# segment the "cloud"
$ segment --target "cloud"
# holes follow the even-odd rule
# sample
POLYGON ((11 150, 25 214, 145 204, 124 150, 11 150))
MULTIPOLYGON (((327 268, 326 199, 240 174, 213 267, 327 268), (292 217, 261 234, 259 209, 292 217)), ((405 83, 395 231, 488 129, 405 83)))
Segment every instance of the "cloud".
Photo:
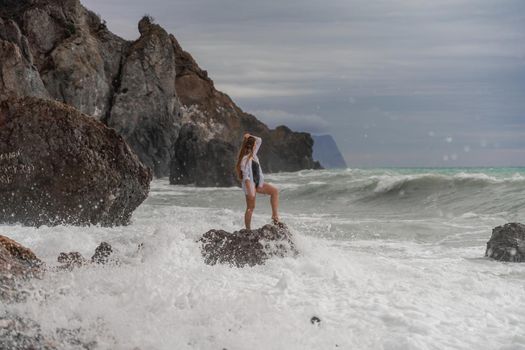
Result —
POLYGON ((176 36, 181 44, 209 74, 218 88, 229 94, 243 109, 251 111, 270 125, 284 123, 295 129, 332 134, 349 160, 355 159, 354 165, 450 165, 454 153, 458 164, 482 163, 486 153, 486 165, 497 164, 501 158, 510 164, 525 165, 520 148, 501 148, 496 152, 478 152, 479 134, 490 144, 506 145, 509 140, 519 140, 525 114, 525 54, 523 18, 525 2, 520 0, 377 0, 335 0, 327 2, 318 0, 283 0, 278 2, 247 0, 152 0, 148 1, 128 0, 124 7, 118 2, 83 0, 84 5, 105 17, 110 29, 129 39, 138 37, 136 24, 143 13, 150 13, 159 23, 176 36), (461 150, 470 144, 469 160, 461 150), (451 136, 454 142, 442 142, 451 136), (431 130, 436 137, 428 137, 431 130))
POLYGON ((257 117, 271 128, 281 125, 285 125, 295 131, 304 131, 312 133, 321 133, 326 132, 329 128, 329 123, 321 117, 317 115, 299 115, 280 110, 258 110, 249 112, 257 117))

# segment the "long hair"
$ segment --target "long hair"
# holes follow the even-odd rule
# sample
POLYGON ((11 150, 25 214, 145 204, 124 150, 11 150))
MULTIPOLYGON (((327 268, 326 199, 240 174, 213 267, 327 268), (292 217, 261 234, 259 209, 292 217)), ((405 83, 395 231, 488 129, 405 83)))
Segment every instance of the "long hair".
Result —
POLYGON ((249 155, 249 159, 253 158, 253 153, 255 142, 256 141, 254 137, 250 136, 243 140, 241 147, 238 154, 235 170, 237 176, 239 180, 242 180, 243 176, 241 168, 241 163, 242 159, 245 155, 249 155))

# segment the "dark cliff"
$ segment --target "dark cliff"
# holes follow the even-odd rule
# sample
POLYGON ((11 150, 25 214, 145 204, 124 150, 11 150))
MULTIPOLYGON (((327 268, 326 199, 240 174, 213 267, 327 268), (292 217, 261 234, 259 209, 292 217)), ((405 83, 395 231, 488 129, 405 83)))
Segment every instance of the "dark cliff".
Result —
POLYGON ((0 95, 10 92, 20 96, 28 95, 61 101, 75 107, 80 111, 100 120, 120 133, 145 165, 151 168, 156 177, 169 176, 171 183, 194 183, 200 186, 229 186, 236 183, 233 172, 235 154, 243 133, 249 131, 262 137, 264 141, 260 156, 264 169, 269 172, 290 171, 316 167, 312 157, 313 140, 309 134, 292 132, 284 126, 271 130, 253 116, 244 112, 225 94, 215 89, 213 82, 188 53, 183 50, 175 38, 145 16, 139 23, 140 37, 134 41, 127 41, 110 32, 99 16, 83 7, 78 0, 0 0, 0 95))

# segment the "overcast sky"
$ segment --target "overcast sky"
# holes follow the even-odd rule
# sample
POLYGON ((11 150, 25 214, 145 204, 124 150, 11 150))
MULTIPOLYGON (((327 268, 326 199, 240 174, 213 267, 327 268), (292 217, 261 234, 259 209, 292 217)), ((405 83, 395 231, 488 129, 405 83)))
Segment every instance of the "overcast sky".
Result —
POLYGON ((137 22, 143 14, 149 14, 168 31, 175 35, 185 50, 190 52, 202 68, 208 71, 217 88, 229 94, 240 107, 252 113, 272 127, 284 123, 294 130, 333 135, 350 167, 403 166, 525 166, 525 1, 519 0, 284 0, 276 1, 242 0, 82 0, 84 5, 102 16, 112 31, 129 40, 138 38, 137 22))

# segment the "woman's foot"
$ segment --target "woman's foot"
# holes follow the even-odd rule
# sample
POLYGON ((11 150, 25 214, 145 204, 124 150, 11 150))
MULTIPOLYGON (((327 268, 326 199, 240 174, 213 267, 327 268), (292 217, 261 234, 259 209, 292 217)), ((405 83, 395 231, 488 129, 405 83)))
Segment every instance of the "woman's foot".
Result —
POLYGON ((272 216, 272 223, 275 225, 279 225, 281 222, 279 217, 277 216, 272 216))

